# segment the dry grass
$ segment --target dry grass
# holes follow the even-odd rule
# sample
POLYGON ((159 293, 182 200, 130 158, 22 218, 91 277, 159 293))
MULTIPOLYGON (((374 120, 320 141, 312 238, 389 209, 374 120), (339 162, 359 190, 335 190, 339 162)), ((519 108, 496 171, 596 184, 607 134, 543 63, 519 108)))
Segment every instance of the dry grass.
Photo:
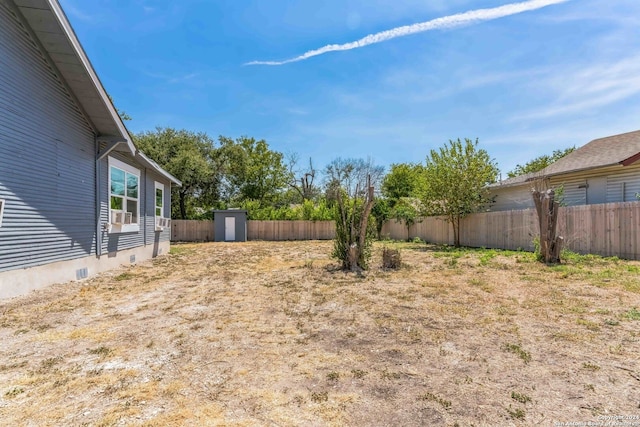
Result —
POLYGON ((481 250, 449 250, 421 244, 392 244, 402 250, 402 269, 394 271, 380 269, 382 245, 375 247, 373 269, 362 276, 342 273, 329 258, 330 242, 251 242, 244 244, 175 245, 171 255, 86 281, 55 286, 20 298, 0 302, 0 418, 5 425, 240 425, 553 425, 554 421, 596 421, 599 415, 633 415, 640 411, 640 311, 640 263, 571 256, 567 265, 547 267, 535 262, 532 254, 481 250))

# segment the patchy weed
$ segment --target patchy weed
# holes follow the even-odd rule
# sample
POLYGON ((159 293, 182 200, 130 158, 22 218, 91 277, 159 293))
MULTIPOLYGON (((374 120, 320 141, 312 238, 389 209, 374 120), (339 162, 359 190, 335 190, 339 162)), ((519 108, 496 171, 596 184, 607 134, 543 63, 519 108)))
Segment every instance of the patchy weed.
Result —
POLYGON ((25 388, 17 386, 11 388, 6 392, 5 392, 4 396, 8 398, 13 398, 23 393, 25 393, 25 388))
POLYGON ((128 280, 132 279, 136 277, 137 276, 129 272, 124 272, 114 277, 113 280, 118 281, 116 282, 128 280))
POLYGON ((514 400, 523 404, 525 404, 532 401, 532 400, 528 395, 521 393, 520 393, 513 391, 511 394, 511 398, 514 400))
POLYGON ((520 420, 525 420, 526 413, 523 409, 517 408, 513 409, 510 404, 509 407, 506 409, 508 414, 509 414, 510 418, 520 420))
POLYGON ((637 308, 633 308, 622 314, 622 318, 629 320, 640 320, 640 312, 637 308))
POLYGON ((320 403, 327 402, 328 400, 328 392, 324 391, 322 392, 312 392, 310 397, 312 402, 316 403, 320 403))
POLYGON ((92 349, 87 350, 90 354, 97 355, 101 357, 107 357, 113 353, 113 350, 105 346, 99 346, 99 347, 92 349))
POLYGON ((600 370, 600 366, 597 365, 589 362, 584 362, 582 366, 585 369, 594 372, 600 370))
POLYGON ((445 410, 449 410, 452 406, 452 402, 448 400, 442 398, 432 393, 428 392, 421 394, 418 398, 419 400, 428 401, 434 402, 442 406, 445 410))
POLYGON ((525 362, 525 364, 529 363, 531 360, 531 354, 527 351, 526 351, 518 344, 513 344, 507 343, 504 347, 506 351, 515 354, 525 362))

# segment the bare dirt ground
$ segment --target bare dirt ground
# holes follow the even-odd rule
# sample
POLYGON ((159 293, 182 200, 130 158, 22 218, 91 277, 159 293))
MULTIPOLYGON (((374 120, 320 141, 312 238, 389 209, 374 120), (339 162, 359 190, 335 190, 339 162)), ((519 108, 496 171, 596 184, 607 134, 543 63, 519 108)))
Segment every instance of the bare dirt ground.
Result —
POLYGON ((623 416, 628 425, 640 426, 640 378, 640 263, 575 256, 565 266, 549 267, 536 263, 532 254, 481 250, 451 251, 423 244, 399 244, 404 267, 398 271, 380 270, 382 244, 376 244, 371 270, 362 276, 337 271, 337 263, 329 258, 331 242, 253 242, 238 244, 195 244, 174 246, 170 255, 82 282, 57 285, 23 297, 0 301, 0 425, 255 425, 294 426, 556 425, 560 422, 600 422, 623 416))

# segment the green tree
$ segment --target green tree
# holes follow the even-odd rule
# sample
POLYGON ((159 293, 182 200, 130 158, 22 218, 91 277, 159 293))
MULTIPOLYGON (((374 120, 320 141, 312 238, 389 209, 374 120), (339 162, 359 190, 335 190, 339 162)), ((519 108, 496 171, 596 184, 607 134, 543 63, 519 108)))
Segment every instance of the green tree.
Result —
POLYGON ((382 194, 391 200, 392 205, 401 198, 414 197, 417 195, 417 191, 420 187, 420 183, 424 167, 420 164, 402 163, 397 164, 392 164, 390 170, 382 181, 382 194))
POLYGON ((508 177, 511 178, 528 173, 531 173, 540 171, 556 161, 569 154, 575 150, 575 146, 560 150, 554 150, 551 155, 542 155, 522 165, 518 164, 513 170, 507 173, 508 177))
POLYGON ((375 220, 375 225, 377 237, 379 239, 381 239, 382 228, 385 222, 388 221, 391 216, 391 209, 389 203, 389 199, 385 198, 376 198, 375 202, 372 209, 371 213, 375 220))
POLYGON ((456 247, 460 247, 460 221, 464 216, 477 211, 490 202, 489 196, 486 186, 496 181, 498 170, 495 162, 484 149, 478 149, 478 140, 465 139, 464 143, 458 139, 450 142, 437 151, 431 150, 426 162, 422 184, 422 204, 427 215, 442 215, 452 224, 454 233, 454 243, 456 247))
POLYGON ((219 153, 220 165, 223 176, 223 199, 228 203, 236 203, 248 200, 258 201, 259 206, 272 205, 276 204, 280 195, 286 190, 291 180, 291 174, 287 166, 284 162, 284 157, 282 153, 270 149, 266 141, 247 137, 240 137, 235 140, 222 136, 218 139, 220 143, 219 153))
POLYGON ((172 189, 172 217, 179 219, 193 219, 209 211, 218 198, 220 178, 216 165, 216 153, 213 140, 204 133, 197 133, 186 130, 178 130, 171 128, 158 128, 154 131, 141 132, 134 137, 135 145, 163 168, 181 181, 183 186, 172 189))
MULTIPOLYGON (((424 168, 421 164, 403 163, 391 164, 391 170, 387 173, 382 181, 382 193, 385 198, 388 208, 387 217, 385 221, 392 218, 404 223, 408 230, 417 220, 419 213, 419 201, 417 198, 423 176, 424 168)), ((381 229, 382 225, 377 223, 381 229)))
POLYGON ((390 217, 396 220, 404 223, 407 228, 408 238, 410 238, 409 233, 411 226, 415 224, 418 219, 419 215, 418 201, 414 198, 404 197, 397 200, 390 212, 390 217))

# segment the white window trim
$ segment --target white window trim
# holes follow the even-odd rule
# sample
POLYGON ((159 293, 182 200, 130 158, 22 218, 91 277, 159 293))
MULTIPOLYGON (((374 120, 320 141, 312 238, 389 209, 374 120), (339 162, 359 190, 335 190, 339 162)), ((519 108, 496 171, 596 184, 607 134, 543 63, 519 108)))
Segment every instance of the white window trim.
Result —
MULTIPOLYGON (((141 174, 140 170, 126 163, 112 157, 108 157, 108 218, 109 223, 108 233, 121 233, 140 232, 140 203, 142 188, 141 174), (138 222, 134 224, 112 224, 111 221, 112 216, 111 211, 111 166, 138 177, 138 187, 137 208, 136 217, 138 222)), ((125 195, 126 193, 126 181, 125 183, 125 195)))
POLYGON ((3 218, 5 203, 6 203, 4 199, 0 199, 0 227, 2 226, 2 222, 3 218))
POLYGON ((155 231, 163 231, 164 227, 158 224, 158 219, 164 219, 165 201, 165 185, 157 181, 155 181, 153 197, 154 210, 155 222, 156 226, 155 227, 155 231), (161 215, 159 216, 155 213, 158 207, 156 203, 156 192, 158 189, 162 189, 162 196, 161 215))

